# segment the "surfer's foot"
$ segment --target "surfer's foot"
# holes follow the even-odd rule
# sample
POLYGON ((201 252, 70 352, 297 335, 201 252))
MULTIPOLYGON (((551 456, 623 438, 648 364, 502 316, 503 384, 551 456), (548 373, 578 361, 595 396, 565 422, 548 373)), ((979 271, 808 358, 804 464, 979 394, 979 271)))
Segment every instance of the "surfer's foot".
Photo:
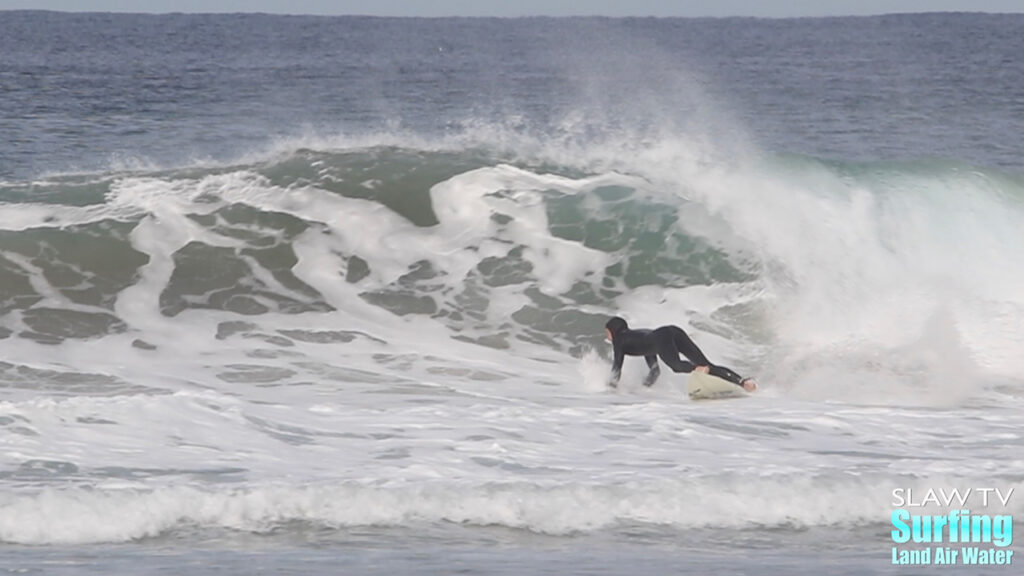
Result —
POLYGON ((758 387, 756 381, 751 378, 745 378, 741 381, 741 385, 746 391, 751 392, 755 391, 758 387))

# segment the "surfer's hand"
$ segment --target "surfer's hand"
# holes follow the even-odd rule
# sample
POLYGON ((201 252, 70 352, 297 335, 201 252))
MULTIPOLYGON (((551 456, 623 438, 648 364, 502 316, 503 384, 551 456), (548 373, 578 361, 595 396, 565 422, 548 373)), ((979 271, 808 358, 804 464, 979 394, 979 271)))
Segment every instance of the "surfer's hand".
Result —
POLYGON ((757 390, 757 385, 756 381, 751 378, 747 378, 742 381, 742 386, 746 391, 751 392, 757 390))
POLYGON ((706 366, 695 366, 694 371, 702 373, 708 373, 710 369, 710 367, 705 365, 706 366))

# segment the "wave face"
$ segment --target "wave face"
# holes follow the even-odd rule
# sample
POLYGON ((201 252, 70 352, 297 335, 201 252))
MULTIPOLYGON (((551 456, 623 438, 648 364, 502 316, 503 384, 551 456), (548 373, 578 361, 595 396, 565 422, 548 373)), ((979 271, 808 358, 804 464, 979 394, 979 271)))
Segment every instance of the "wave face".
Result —
POLYGON ((366 307, 428 318, 461 334, 508 349, 510 339, 531 339, 548 344, 581 343, 602 330, 600 315, 623 293, 642 286, 678 287, 750 280, 755 276, 710 242, 679 227, 678 201, 651 199, 649 185, 640 178, 607 173, 576 178, 488 162, 470 155, 387 148, 336 152, 299 152, 277 161, 225 169, 50 182, 32 192, 52 201, 13 203, 4 217, 8 247, 4 262, 5 311, 20 313, 22 326, 10 332, 19 337, 56 343, 68 339, 132 332, 133 320, 168 322, 189 311, 212 310, 248 317, 275 314, 355 313, 366 307), (82 188, 89 188, 94 199, 85 205, 69 206, 61 198, 83 199, 82 188))
POLYGON ((667 166, 607 162, 602 171, 498 161, 477 150, 424 150, 388 146, 323 151, 304 149, 265 161, 229 167, 65 177, 5 188, 0 271, 4 337, 48 345, 118 336, 144 351, 165 344, 167 332, 190 331, 197 316, 215 322, 217 329, 203 336, 210 351, 235 338, 252 338, 286 348, 297 342, 347 342, 372 325, 424 324, 464 341, 515 354, 518 342, 576 355, 601 345, 602 325, 609 314, 622 313, 641 326, 670 320, 708 334, 727 355, 789 379, 834 366, 845 372, 877 369, 916 381, 956 368, 1010 376, 1022 368, 1014 345, 1022 336, 1024 268, 1011 253, 1024 238, 1021 183, 1014 178, 952 165, 835 165, 804 158, 777 158, 706 167, 673 159, 667 166), (938 346, 951 353, 928 359, 920 349, 938 346), (885 354, 894 360, 886 366, 873 366, 885 354), (252 328, 261 321, 272 325, 262 332, 252 328))

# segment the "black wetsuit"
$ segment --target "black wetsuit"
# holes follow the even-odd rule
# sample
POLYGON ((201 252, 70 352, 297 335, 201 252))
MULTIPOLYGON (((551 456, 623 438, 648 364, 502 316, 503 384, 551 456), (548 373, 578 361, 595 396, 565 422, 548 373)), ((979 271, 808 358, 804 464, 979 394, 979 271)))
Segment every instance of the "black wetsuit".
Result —
POLYGON ((710 374, 738 385, 742 386, 744 379, 729 368, 713 365, 683 330, 675 325, 663 326, 653 330, 640 329, 631 330, 624 319, 615 316, 606 324, 606 328, 611 332, 614 356, 610 386, 617 386, 625 356, 643 356, 651 369, 644 381, 645 386, 652 386, 661 373, 658 364, 658 357, 676 373, 691 373, 696 366, 708 366, 710 374), (679 353, 683 354, 689 361, 680 360, 679 353))

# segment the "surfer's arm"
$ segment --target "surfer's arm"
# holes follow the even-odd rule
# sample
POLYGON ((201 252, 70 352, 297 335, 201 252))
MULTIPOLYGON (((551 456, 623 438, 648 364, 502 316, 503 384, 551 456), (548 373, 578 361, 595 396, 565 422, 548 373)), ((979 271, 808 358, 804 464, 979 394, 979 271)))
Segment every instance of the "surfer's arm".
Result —
POLYGON ((612 387, 617 387, 617 385, 621 376, 621 372, 625 354, 621 346, 617 345, 613 342, 614 351, 613 352, 614 356, 611 374, 608 384, 612 387))
POLYGON ((660 375, 660 370, 657 355, 646 355, 645 358, 650 370, 644 381, 644 386, 649 387, 653 385, 660 375))

